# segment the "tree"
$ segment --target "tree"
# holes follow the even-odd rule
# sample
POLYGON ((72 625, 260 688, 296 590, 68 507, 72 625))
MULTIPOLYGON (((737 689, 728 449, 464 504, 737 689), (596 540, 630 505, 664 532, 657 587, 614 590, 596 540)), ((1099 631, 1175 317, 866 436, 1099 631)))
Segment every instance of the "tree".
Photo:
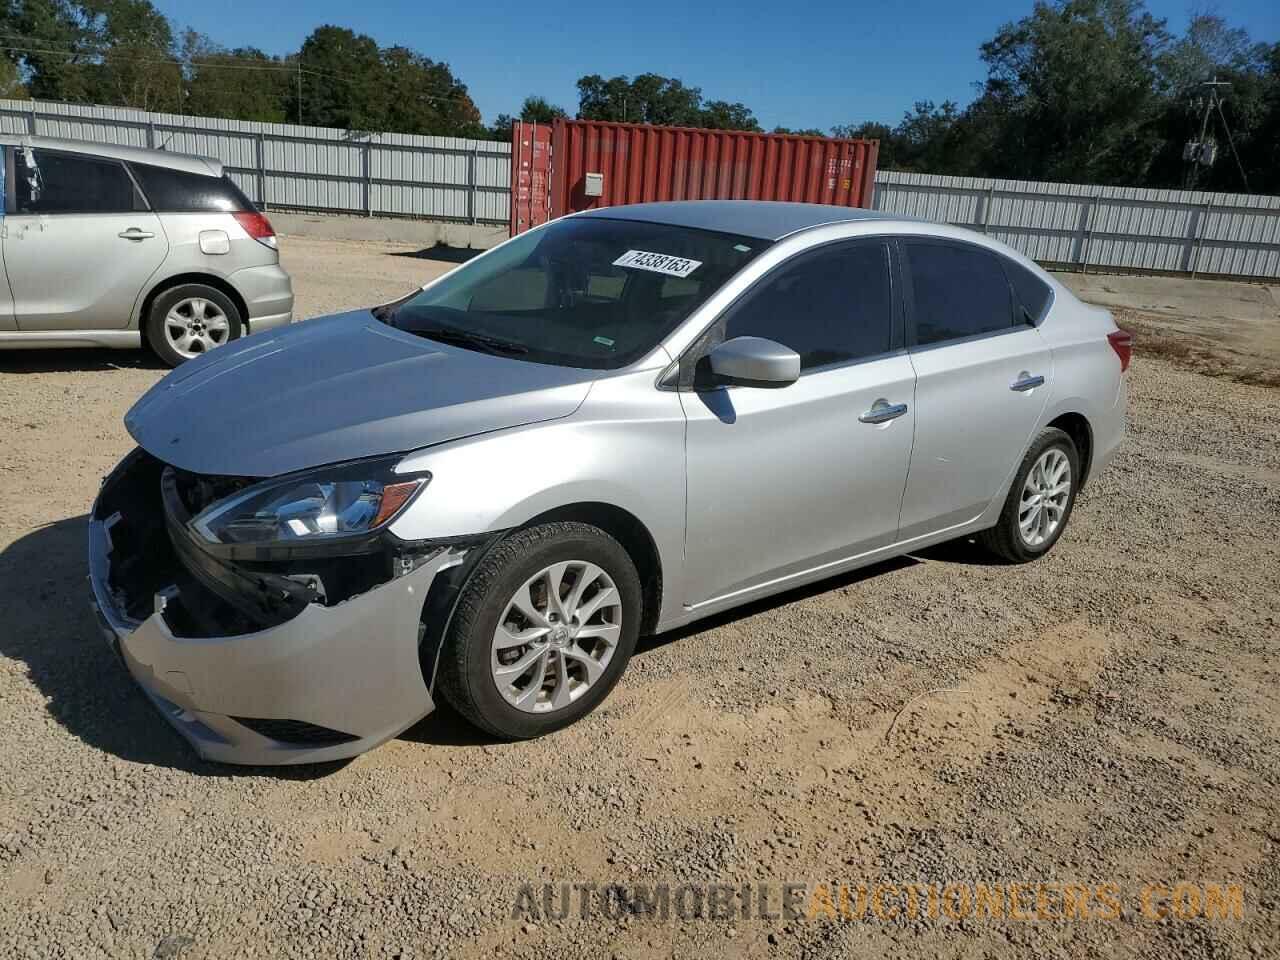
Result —
POLYGON ((177 109, 181 106, 182 80, 178 64, 172 55, 173 37, 167 19, 147 0, 12 0, 0 13, 0 26, 6 33, 25 39, 24 49, 9 51, 9 59, 25 77, 27 88, 33 97, 140 107, 144 109, 177 109))
POLYGON ((771 132, 775 134, 788 135, 823 137, 827 136, 826 132, 817 128, 810 128, 794 129, 783 126, 777 126, 771 132))
POLYGON ((988 175, 1104 183, 1142 182, 1161 144, 1156 122, 1162 106, 1156 90, 1156 60, 1170 41, 1163 22, 1152 17, 1138 0, 1060 0, 1052 4, 1038 2, 1031 16, 1005 26, 979 49, 989 72, 980 97, 982 115, 1000 123, 991 153, 986 158, 988 175))
POLYGON ((283 61, 252 47, 245 47, 228 50, 194 31, 186 31, 182 41, 182 59, 188 66, 186 89, 186 112, 196 115, 265 122, 283 122, 288 120, 285 104, 294 74, 283 61))
POLYGON ((315 29, 303 43, 298 55, 303 67, 300 95, 295 85, 290 89, 288 114, 298 122, 312 125, 362 130, 378 130, 384 112, 385 96, 383 63, 378 45, 371 37, 332 25, 324 25, 315 29))
POLYGON ((598 74, 584 76, 578 80, 579 100, 578 118, 584 119, 696 127, 709 126, 719 129, 760 130, 759 126, 750 110, 742 104, 717 100, 703 104, 701 90, 695 87, 686 87, 680 80, 646 72, 635 77, 617 76, 606 80, 598 74))
POLYGON ((373 129, 425 135, 472 136, 485 133, 481 128, 481 117, 465 86, 458 81, 447 64, 435 61, 407 48, 398 46, 384 49, 381 54, 384 98, 381 112, 373 129))

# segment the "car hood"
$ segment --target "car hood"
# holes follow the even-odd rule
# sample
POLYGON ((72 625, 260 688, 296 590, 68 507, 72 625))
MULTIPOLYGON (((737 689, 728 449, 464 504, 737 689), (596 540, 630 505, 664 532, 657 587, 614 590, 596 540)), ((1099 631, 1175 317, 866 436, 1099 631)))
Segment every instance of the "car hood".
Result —
POLYGON ((298 323, 277 331, 251 336, 180 366, 142 396, 124 418, 126 427, 136 442, 160 460, 196 473, 266 477, 334 462, 411 450, 481 433, 568 416, 581 405, 598 371, 526 362, 442 344, 391 328, 364 310, 298 323))

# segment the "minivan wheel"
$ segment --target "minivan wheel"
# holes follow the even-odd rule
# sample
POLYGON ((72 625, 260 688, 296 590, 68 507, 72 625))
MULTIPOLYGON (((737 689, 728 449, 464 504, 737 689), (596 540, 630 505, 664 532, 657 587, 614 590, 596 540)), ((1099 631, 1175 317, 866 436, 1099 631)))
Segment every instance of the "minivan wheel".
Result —
POLYGON ((593 710, 608 694, 621 675, 634 649, 642 614, 641 584, 633 562, 619 543, 599 528, 578 522, 556 522, 520 530, 498 543, 481 561, 461 592, 444 643, 437 682, 440 692, 467 719, 485 732, 508 739, 530 739, 567 726, 593 710))
POLYGON ((239 337, 242 330, 242 317, 236 305, 220 290, 204 284, 188 283, 163 291, 153 300, 146 328, 148 341, 157 355, 170 366, 176 366, 189 359, 202 355, 239 337))
POLYGON ((1061 536, 1071 514, 1079 483, 1079 454, 1070 436, 1058 428, 1046 428, 1037 436, 1024 457, 1012 484, 998 523, 979 535, 980 541, 991 551, 1009 562, 1024 563, 1036 559, 1049 551, 1061 536))

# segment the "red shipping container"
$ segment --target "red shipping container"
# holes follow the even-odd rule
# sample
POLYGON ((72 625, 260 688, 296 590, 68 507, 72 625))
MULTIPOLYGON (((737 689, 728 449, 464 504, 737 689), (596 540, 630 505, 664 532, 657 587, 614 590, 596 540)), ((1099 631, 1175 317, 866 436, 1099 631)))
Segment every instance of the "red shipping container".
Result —
POLYGON ((512 235, 564 214, 613 205, 656 201, 709 199, 785 200, 868 208, 872 198, 878 141, 560 119, 549 126, 515 122, 513 126, 511 221, 512 235))

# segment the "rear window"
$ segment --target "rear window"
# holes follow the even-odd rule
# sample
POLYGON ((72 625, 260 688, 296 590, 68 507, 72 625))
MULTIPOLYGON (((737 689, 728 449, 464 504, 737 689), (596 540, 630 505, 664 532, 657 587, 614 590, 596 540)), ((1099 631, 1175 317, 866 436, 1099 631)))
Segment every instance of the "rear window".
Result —
POLYGON ((157 212, 235 212, 254 210, 253 205, 229 178, 196 174, 148 164, 131 163, 131 168, 151 206, 157 212))

